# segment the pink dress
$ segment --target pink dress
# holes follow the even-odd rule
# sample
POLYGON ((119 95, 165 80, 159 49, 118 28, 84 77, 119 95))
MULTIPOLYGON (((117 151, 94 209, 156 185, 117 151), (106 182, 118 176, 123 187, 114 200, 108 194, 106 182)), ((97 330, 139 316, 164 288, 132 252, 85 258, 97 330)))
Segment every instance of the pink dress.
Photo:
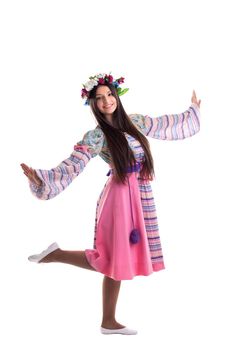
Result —
MULTIPOLYGON (((127 173, 127 184, 117 184, 112 173, 106 182, 97 202, 95 222, 93 249, 86 249, 85 252, 88 262, 99 272, 116 280, 129 280, 138 275, 148 276, 154 271, 159 271, 165 268, 158 226, 157 215, 150 181, 142 179, 139 171, 127 173), (131 243, 130 234, 133 228, 138 229, 140 240, 136 243, 131 243)), ((42 186, 38 188, 33 183, 29 182, 32 193, 39 199, 47 200, 53 198, 60 193, 82 172, 88 161, 98 155, 112 168, 110 155, 104 133, 98 125, 94 130, 88 131, 81 140, 74 147, 73 153, 56 167, 49 170, 36 169, 36 173, 42 181, 42 186)), ((199 117, 199 109, 193 104, 184 113, 168 115, 154 118, 137 114, 129 116, 137 128, 146 136, 162 140, 180 140, 192 136, 200 130, 199 117)), ((144 160, 144 152, 139 142, 129 134, 124 133, 128 143, 134 154, 137 163, 141 164, 144 160)))
POLYGON ((95 249, 87 249, 85 252, 89 263, 98 271, 116 280, 125 280, 131 279, 137 275, 148 275, 152 273, 152 264, 148 245, 147 236, 144 220, 139 188, 138 181, 139 172, 127 173, 128 182, 124 184, 117 183, 112 174, 108 180, 98 203, 97 216, 97 226, 95 244, 95 249), (138 243, 131 243, 129 238, 134 225, 140 231, 140 239, 138 243), (132 200, 130 202, 130 195, 132 200))

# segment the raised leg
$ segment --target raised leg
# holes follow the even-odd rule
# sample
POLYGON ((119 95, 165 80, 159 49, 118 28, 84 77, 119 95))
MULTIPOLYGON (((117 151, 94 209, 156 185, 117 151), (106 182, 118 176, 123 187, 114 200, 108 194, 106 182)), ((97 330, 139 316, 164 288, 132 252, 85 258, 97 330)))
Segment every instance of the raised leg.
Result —
POLYGON ((45 263, 56 262, 57 262, 69 264, 79 267, 87 269, 96 271, 88 262, 84 251, 69 251, 60 249, 56 249, 56 250, 49 254, 39 262, 45 263))

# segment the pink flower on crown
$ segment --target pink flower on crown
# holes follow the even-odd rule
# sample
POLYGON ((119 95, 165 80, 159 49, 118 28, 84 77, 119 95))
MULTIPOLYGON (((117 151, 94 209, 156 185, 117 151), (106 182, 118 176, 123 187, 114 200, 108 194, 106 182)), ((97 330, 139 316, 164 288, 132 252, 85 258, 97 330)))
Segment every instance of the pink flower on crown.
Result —
POLYGON ((124 79, 126 79, 122 77, 118 79, 118 82, 119 84, 124 83, 124 79))
POLYGON ((87 90, 83 88, 81 91, 81 97, 83 98, 87 96, 88 94, 87 90))
POLYGON ((99 78, 98 83, 100 84, 104 84, 105 82, 104 78, 99 78))
POLYGON ((113 76, 112 75, 108 75, 107 78, 108 78, 108 82, 111 83, 113 82, 113 76))

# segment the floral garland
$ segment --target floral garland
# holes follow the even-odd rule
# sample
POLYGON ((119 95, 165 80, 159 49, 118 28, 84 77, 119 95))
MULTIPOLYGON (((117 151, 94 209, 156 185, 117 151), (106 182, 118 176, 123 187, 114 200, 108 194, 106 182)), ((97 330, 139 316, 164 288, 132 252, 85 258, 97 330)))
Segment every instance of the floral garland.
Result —
POLYGON ((111 74, 107 74, 103 73, 105 74, 100 74, 93 76, 89 77, 89 81, 84 84, 83 83, 83 88, 81 91, 81 96, 84 100, 85 98, 85 105, 89 105, 89 101, 88 101, 90 94, 90 92, 95 86, 100 85, 104 85, 105 83, 109 83, 113 85, 116 88, 118 96, 120 96, 124 94, 129 90, 128 88, 122 89, 122 88, 118 86, 123 83, 125 78, 122 77, 115 80, 111 74))

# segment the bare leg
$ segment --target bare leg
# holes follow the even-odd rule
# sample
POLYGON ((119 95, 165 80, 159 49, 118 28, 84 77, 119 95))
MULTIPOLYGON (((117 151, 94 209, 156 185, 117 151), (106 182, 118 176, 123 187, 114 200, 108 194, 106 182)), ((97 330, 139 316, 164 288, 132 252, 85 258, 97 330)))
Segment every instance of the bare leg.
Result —
POLYGON ((73 265, 79 267, 96 271, 88 262, 84 251, 68 251, 60 249, 57 249, 48 255, 39 262, 45 263, 54 262, 59 262, 73 265))
POLYGON ((117 281, 110 278, 106 276, 104 276, 103 283, 103 317, 101 326, 104 328, 115 329, 123 328, 124 326, 120 324, 115 320, 115 316, 116 306, 120 288, 121 282, 122 281, 117 281))

